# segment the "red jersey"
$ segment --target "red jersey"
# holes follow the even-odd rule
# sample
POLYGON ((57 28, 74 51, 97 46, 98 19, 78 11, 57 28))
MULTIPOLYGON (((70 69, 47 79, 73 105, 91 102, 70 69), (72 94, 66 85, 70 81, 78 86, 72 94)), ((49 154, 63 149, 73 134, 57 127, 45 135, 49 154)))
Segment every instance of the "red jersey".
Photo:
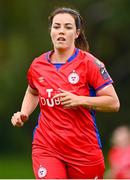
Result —
POLYGON ((40 56, 33 61, 29 69, 28 74, 28 79, 29 85, 33 88, 38 90, 39 94, 39 100, 40 108, 41 112, 39 117, 38 124, 35 129, 33 141, 33 153, 41 152, 49 156, 54 156, 59 158, 67 162, 72 163, 79 165, 92 165, 100 163, 103 159, 100 140, 95 118, 95 112, 88 109, 82 106, 79 106, 75 108, 65 109, 61 104, 59 98, 54 99, 53 96, 60 92, 57 90, 60 88, 64 90, 69 91, 77 95, 86 96, 95 96, 97 91, 103 88, 113 82, 106 70, 103 63, 89 53, 78 49, 76 49, 74 54, 69 58, 67 62, 58 69, 50 62, 49 58, 52 52, 48 52, 40 56))

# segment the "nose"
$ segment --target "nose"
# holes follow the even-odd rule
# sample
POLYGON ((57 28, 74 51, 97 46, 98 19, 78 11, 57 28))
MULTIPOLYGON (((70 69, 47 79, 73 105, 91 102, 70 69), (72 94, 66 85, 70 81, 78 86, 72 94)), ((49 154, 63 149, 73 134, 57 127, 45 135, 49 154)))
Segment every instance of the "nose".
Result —
POLYGON ((59 34, 64 34, 64 27, 61 27, 59 30, 59 34))

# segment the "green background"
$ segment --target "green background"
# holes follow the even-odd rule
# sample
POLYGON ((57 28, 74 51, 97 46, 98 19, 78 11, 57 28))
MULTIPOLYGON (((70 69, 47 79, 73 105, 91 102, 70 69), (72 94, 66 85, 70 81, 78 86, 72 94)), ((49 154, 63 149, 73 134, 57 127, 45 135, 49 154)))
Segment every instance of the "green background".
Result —
POLYGON ((111 134, 116 127, 122 124, 125 124, 129 126, 130 116, 129 112, 130 106, 129 91, 130 93, 130 44, 129 46, 130 38, 130 0, 70 0, 49 0, 51 1, 43 0, 0 0, 0 178, 33 178, 33 175, 31 161, 31 151, 32 133, 37 121, 37 117, 39 112, 39 108, 33 113, 29 120, 23 128, 15 128, 11 125, 10 121, 12 114, 20 109, 22 100, 27 86, 26 75, 29 66, 34 58, 47 51, 52 48, 48 28, 48 17, 53 8, 61 6, 71 7, 79 10, 85 21, 85 32, 90 45, 90 52, 105 63, 108 70, 114 81, 114 85, 121 102, 121 110, 117 113, 97 113, 97 125, 99 129, 103 147, 103 152, 105 156, 105 160, 107 165, 107 153, 110 146, 110 140, 111 134))

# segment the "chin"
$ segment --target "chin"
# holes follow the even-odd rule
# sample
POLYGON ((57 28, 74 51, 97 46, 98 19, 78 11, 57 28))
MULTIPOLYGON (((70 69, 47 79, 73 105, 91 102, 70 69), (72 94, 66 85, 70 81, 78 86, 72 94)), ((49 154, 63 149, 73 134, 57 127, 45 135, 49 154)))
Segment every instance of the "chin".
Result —
POLYGON ((59 46, 57 46, 56 49, 60 51, 63 51, 67 49, 67 47, 59 46))

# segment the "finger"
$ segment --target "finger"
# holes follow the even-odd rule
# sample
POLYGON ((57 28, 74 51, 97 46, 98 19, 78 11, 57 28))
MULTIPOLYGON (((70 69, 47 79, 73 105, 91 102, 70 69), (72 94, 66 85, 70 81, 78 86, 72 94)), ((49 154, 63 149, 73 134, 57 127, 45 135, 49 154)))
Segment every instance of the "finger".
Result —
POLYGON ((28 116, 27 115, 20 112, 16 112, 18 113, 14 113, 14 118, 18 119, 16 120, 20 122, 22 122, 20 121, 25 122, 28 118, 28 116))
POLYGON ((22 121, 21 122, 17 122, 16 125, 18 127, 22 127, 24 124, 22 121))
POLYGON ((11 120, 11 121, 14 127, 15 126, 19 127, 23 126, 24 123, 18 119, 17 119, 13 117, 11 120))
POLYGON ((66 109, 72 109, 73 107, 69 105, 64 105, 63 108, 66 109))
POLYGON ((22 114, 20 115, 22 122, 26 122, 28 118, 28 116, 24 114, 22 114))
POLYGON ((20 119, 21 117, 20 118, 21 113, 19 112, 15 113, 14 113, 13 117, 16 119, 20 119))
POLYGON ((68 96, 64 96, 66 97, 61 97, 60 100, 62 102, 69 101, 70 99, 70 97, 68 96))
POLYGON ((69 107, 71 103, 70 101, 69 101, 65 101, 60 103, 64 106, 68 105, 69 107))
POLYGON ((13 126, 15 126, 15 122, 13 117, 12 116, 11 122, 13 126))
POLYGON ((12 115, 11 122, 13 125, 14 126, 15 126, 17 122, 17 118, 15 117, 15 113, 13 117, 12 115))
POLYGON ((73 104, 71 100, 69 100, 61 103, 63 107, 68 108, 77 109, 77 107, 73 104))
POLYGON ((71 109, 69 108, 74 109, 76 110, 77 108, 70 103, 66 104, 65 104, 62 106, 66 109, 71 109))
POLYGON ((18 126, 19 127, 23 126, 23 121, 21 119, 19 111, 18 113, 14 113, 14 114, 11 119, 11 121, 13 125, 14 126, 18 126))
POLYGON ((55 95, 54 94, 53 98, 57 98, 62 97, 66 95, 66 93, 60 93, 55 95))

